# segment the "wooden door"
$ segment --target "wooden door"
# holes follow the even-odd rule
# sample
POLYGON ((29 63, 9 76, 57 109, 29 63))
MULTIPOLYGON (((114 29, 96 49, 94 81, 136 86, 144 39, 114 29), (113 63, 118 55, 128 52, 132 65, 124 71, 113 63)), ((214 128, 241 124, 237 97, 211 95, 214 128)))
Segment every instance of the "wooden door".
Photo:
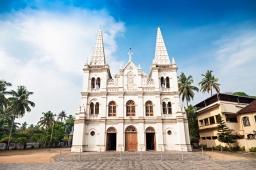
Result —
POLYGON ((137 151, 137 132, 126 132, 125 135, 125 150, 128 151, 137 151))

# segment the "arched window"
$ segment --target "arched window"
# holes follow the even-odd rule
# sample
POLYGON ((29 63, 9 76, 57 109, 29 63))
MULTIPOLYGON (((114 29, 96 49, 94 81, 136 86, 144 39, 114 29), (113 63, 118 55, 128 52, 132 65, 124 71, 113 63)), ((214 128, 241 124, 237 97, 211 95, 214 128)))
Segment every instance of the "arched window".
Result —
POLYGON ((94 114, 94 103, 90 103, 90 114, 94 114))
POLYGON ((108 108, 109 108, 108 112, 108 116, 116 116, 116 103, 113 101, 109 102, 109 104, 108 108))
POLYGON ((243 124, 245 126, 250 126, 250 122, 248 117, 246 116, 242 118, 243 124))
POLYGON ((171 102, 168 102, 168 114, 172 114, 172 109, 171 102))
POLYGON ((100 78, 98 77, 96 81, 96 88, 100 88, 100 78))
POLYGON ((163 114, 167 114, 167 107, 165 102, 162 103, 163 110, 163 114))
POLYGON ((95 88, 95 78, 93 77, 91 81, 91 88, 95 88))
POLYGON ((165 82, 164 77, 161 77, 161 87, 164 88, 165 88, 165 82))
POLYGON ((153 116, 153 105, 151 101, 147 101, 145 107, 146 112, 146 116, 153 116))
POLYGON ((99 104, 98 101, 95 105, 95 114, 99 114, 99 104))
POLYGON ((126 103, 126 115, 129 116, 135 116, 135 105, 134 101, 130 100, 126 103))
POLYGON ((169 77, 166 77, 166 88, 170 88, 170 86, 169 77))

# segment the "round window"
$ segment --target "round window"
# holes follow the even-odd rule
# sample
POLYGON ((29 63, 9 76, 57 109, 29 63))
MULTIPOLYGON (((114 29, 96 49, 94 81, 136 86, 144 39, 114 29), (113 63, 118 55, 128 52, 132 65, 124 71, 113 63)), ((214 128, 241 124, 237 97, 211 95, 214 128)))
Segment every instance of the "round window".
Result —
POLYGON ((172 133, 171 130, 168 130, 167 133, 169 135, 173 134, 172 133))
POLYGON ((94 136, 95 134, 94 130, 93 132, 92 130, 90 133, 91 136, 94 136))

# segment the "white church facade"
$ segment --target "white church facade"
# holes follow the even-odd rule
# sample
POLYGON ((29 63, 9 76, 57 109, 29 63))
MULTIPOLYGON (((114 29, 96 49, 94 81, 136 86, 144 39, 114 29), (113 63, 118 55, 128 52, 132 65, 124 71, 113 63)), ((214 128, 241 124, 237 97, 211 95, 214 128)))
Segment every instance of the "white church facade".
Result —
POLYGON ((124 151, 144 151, 151 150, 162 151, 176 150, 191 151, 188 125, 188 121, 184 109, 180 107, 177 77, 177 67, 174 60, 170 61, 160 29, 158 27, 157 34, 155 56, 148 76, 144 73, 140 67, 135 65, 131 59, 131 49, 129 53, 129 61, 122 69, 121 65, 119 71, 116 75, 111 75, 110 68, 105 57, 102 32, 100 28, 92 56, 90 62, 86 61, 83 69, 84 74, 81 106, 77 109, 75 120, 72 152, 89 151, 105 151, 109 150, 124 151))

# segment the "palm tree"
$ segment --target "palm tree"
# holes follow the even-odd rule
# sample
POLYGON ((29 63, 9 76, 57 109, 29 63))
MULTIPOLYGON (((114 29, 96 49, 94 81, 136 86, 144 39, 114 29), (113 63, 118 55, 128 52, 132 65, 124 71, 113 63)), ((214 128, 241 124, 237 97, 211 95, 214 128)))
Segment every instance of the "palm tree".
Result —
MULTIPOLYGON (((55 122, 54 117, 57 116, 50 111, 49 111, 45 113, 43 111, 42 115, 43 113, 43 117, 41 117, 39 122, 38 123, 39 126, 46 127, 45 133, 46 135, 47 129, 47 128, 52 127, 51 137, 50 142, 50 147, 51 145, 53 130, 53 129, 55 122)), ((50 148, 49 149, 50 151, 50 148)))
POLYGON ((10 94, 10 92, 8 91, 6 91, 6 87, 9 86, 13 85, 12 84, 3 80, 0 80, 0 113, 4 113, 5 108, 7 108, 8 100, 5 96, 6 94, 10 94))
POLYGON ((33 92, 28 92, 25 86, 18 86, 17 91, 17 92, 13 90, 11 91, 12 97, 9 97, 8 100, 10 101, 10 105, 7 109, 7 112, 12 114, 13 119, 12 117, 12 122, 9 135, 8 146, 9 148, 9 145, 12 133, 13 126, 15 119, 15 118, 22 117, 24 116, 26 112, 30 112, 31 110, 30 106, 34 107, 35 105, 35 103, 29 100, 29 96, 33 94, 33 92))
POLYGON ((202 73, 203 78, 201 82, 199 82, 199 85, 201 85, 201 87, 200 91, 204 92, 203 93, 207 91, 209 93, 210 90, 211 92, 211 97, 212 95, 212 91, 213 87, 219 94, 220 90, 220 87, 219 89, 220 84, 216 83, 218 82, 218 78, 215 78, 212 74, 213 71, 209 70, 208 69, 205 75, 203 74, 202 73))
POLYGON ((27 125, 29 125, 25 122, 23 123, 22 124, 20 128, 22 130, 26 130, 27 129, 27 125))
POLYGON ((182 95, 182 101, 186 100, 187 104, 188 107, 188 102, 190 102, 191 98, 193 101, 194 93, 193 91, 197 91, 198 93, 199 89, 196 87, 191 85, 194 81, 191 75, 187 77, 186 77, 184 73, 182 72, 180 76, 178 76, 178 86, 180 95, 182 95))
POLYGON ((65 112, 66 111, 61 111, 58 115, 58 119, 57 117, 58 120, 61 119, 61 123, 63 119, 66 120, 67 116, 65 112))

